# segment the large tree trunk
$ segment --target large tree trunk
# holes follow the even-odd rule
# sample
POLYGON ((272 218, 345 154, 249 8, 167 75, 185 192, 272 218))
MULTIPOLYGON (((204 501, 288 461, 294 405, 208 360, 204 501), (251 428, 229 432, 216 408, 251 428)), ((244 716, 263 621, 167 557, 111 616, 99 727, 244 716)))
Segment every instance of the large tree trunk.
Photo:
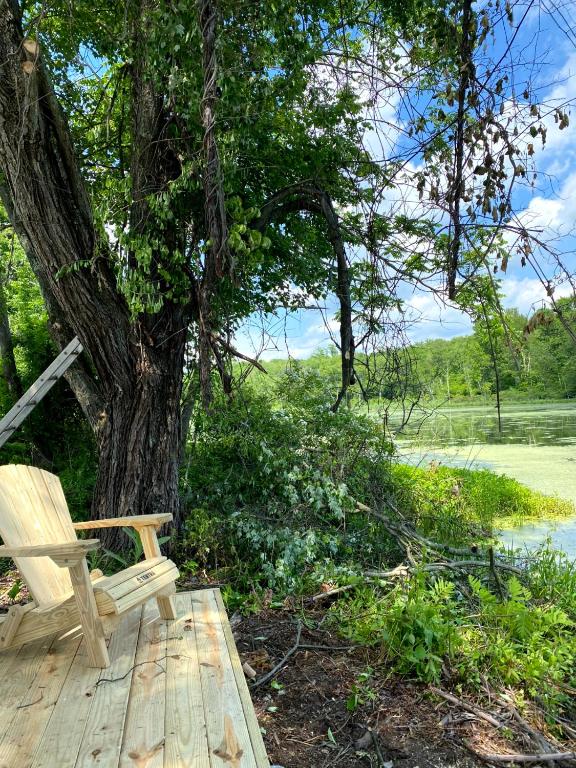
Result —
MULTIPOLYGON (((111 393, 105 405, 99 430, 99 471, 95 495, 95 517, 166 512, 173 513, 176 527, 180 525, 178 474, 181 441, 180 426, 180 405, 186 333, 181 331, 172 336, 168 342, 158 347, 140 346, 125 350, 134 367, 130 387, 111 393)), ((123 543, 123 534, 117 532, 108 538, 107 546, 123 543)))
POLYGON ((8 391, 15 401, 21 396, 23 391, 21 381, 17 370, 14 356, 13 343, 5 297, 4 288, 0 283, 0 372, 6 383, 8 391))
MULTIPOLYGON (((99 469, 92 513, 99 518, 171 511, 179 524, 177 471, 180 439, 180 400, 187 321, 182 307, 168 304, 155 316, 133 319, 117 286, 107 243, 98 240, 88 195, 79 170, 69 132, 42 64, 40 54, 32 40, 24 44, 17 7, 13 0, 0 0, 0 193, 46 299, 54 335, 61 343, 63 335, 78 335, 89 358, 89 365, 78 366, 70 380, 96 433, 99 449, 99 469)), ((118 533, 111 533, 104 543, 109 546, 120 542, 118 533)))

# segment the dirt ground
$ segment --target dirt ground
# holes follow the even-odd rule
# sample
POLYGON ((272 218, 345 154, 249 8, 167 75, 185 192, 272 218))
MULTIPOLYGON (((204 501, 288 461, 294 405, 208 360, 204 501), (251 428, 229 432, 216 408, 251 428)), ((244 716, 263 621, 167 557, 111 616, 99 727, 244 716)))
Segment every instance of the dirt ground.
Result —
MULTIPOLYGON (((359 677, 379 661, 362 650, 340 650, 343 642, 328 630, 303 628, 300 640, 302 646, 273 677, 273 681, 252 688, 251 693, 272 765, 288 768, 469 768, 487 764, 474 757, 463 744, 463 738, 475 737, 474 731, 482 726, 466 717, 441 725, 441 720, 451 711, 448 703, 435 701, 426 687, 395 679, 386 680, 380 669, 358 687, 358 705, 351 709, 354 687, 359 677)), ((256 681, 276 665, 296 642, 297 626, 292 617, 274 611, 236 623, 233 616, 234 633, 241 658, 257 673, 256 681)))
MULTIPOLYGON (((524 729, 494 700, 489 709, 498 716, 497 728, 458 705, 452 704, 432 693, 429 686, 400 679, 390 674, 376 651, 347 646, 334 630, 327 628, 322 610, 307 615, 305 625, 295 612, 267 609, 257 616, 245 617, 232 615, 230 620, 238 650, 248 678, 252 698, 272 768, 474 768, 494 764, 479 758, 466 745, 481 753, 530 753, 535 751, 533 737, 541 738, 546 723, 536 722, 538 734, 524 721, 524 729)), ((11 597, 9 593, 17 575, 15 571, 0 575, 0 613, 16 602, 27 602, 28 596, 25 588, 11 597)), ((551 749, 549 740, 546 751, 576 750, 576 741, 560 746, 556 741, 551 749)), ((535 767, 562 763, 530 762, 535 767)))

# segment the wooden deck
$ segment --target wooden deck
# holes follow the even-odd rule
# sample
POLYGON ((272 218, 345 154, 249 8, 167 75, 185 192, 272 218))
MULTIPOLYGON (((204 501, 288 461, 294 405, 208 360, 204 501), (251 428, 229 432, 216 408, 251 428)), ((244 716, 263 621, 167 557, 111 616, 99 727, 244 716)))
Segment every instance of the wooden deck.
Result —
POLYGON ((0 654, 0 768, 70 768, 100 766, 111 768, 270 768, 220 593, 215 589, 177 594, 178 621, 161 621, 154 600, 124 617, 108 643, 112 666, 104 670, 86 668, 85 646, 77 633, 32 643, 0 654))

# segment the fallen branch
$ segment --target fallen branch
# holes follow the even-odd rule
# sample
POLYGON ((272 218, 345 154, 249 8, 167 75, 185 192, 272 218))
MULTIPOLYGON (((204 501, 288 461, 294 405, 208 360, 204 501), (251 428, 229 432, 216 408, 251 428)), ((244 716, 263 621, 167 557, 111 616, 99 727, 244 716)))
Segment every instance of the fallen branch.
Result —
POLYGON ((481 752, 472 747, 471 744, 465 741, 466 747, 476 756, 490 763, 530 763, 560 761, 570 761, 572 762, 576 760, 576 752, 539 753, 529 754, 509 754, 487 753, 481 752))
POLYGON ((475 715, 497 728, 502 728, 503 724, 493 716, 475 705, 464 701, 451 694, 433 686, 430 686, 430 691, 443 698, 447 701, 475 715))
POLYGON ((393 569, 388 571, 366 571, 362 574, 366 577, 385 579, 406 577, 415 567, 403 564, 400 564, 393 569))
MULTIPOLYGON (((377 518, 394 537, 399 539, 406 538, 419 545, 437 552, 443 552, 454 555, 460 556, 473 554, 475 551, 475 547, 457 548, 427 539, 419 534, 407 524, 402 522, 397 523, 391 520, 385 515, 356 500, 356 506, 359 511, 368 513, 377 518)), ((394 508, 392 508, 395 514, 401 514, 394 508)))
POLYGON ((537 748, 541 749, 543 752, 551 754, 558 750, 557 748, 548 741, 543 734, 534 728, 522 717, 518 711, 506 697, 500 694, 500 699, 504 705, 511 713, 521 729, 525 733, 535 742, 537 748))
MULTIPOLYGON (((465 560, 461 561, 456 561, 438 562, 423 564, 418 564, 410 566, 406 565, 401 565, 390 571, 365 571, 364 575, 368 577, 381 578, 395 578, 407 575, 412 571, 417 570, 430 572, 443 569, 453 569, 453 570, 482 567, 490 569, 492 565, 488 562, 479 560, 465 560)), ((495 563, 495 567, 515 573, 520 574, 521 570, 513 566, 501 563, 495 563)))
POLYGON ((383 768, 390 765, 390 761, 385 761, 384 756, 380 747, 379 740, 377 734, 371 729, 369 729, 370 734, 372 739, 372 742, 376 751, 380 766, 383 768))
MULTIPOLYGON (((388 579, 403 578, 415 571, 422 571, 431 572, 443 569, 449 569, 453 570, 484 567, 495 572, 497 568, 521 575, 521 569, 504 563, 497 562, 492 558, 490 562, 479 560, 470 560, 439 562, 419 564, 411 557, 411 565, 401 564, 388 571, 364 571, 362 575, 367 578, 388 579)), ((308 598, 309 602, 316 603, 355 588, 357 585, 349 584, 320 593, 308 598)), ((504 600, 501 582, 497 581, 501 588, 501 595, 504 600)), ((409 553, 409 545, 405 546, 409 553)))
MULTIPOLYGON (((465 548, 457 548, 427 539, 419 534, 405 522, 396 522, 391 520, 385 515, 356 500, 356 508, 360 511, 370 514, 379 520, 390 534, 403 546, 412 565, 416 565, 411 555, 411 544, 431 550, 441 557, 456 556, 468 556, 478 554, 478 549, 475 545, 465 548)), ((503 595, 502 586, 496 571, 497 567, 521 576, 522 569, 496 560, 492 546, 488 550, 489 561, 481 560, 466 560, 441 562, 418 566, 422 569, 430 571, 445 568, 458 569, 456 568, 486 567, 492 569, 497 583, 503 595)), ((367 572, 366 575, 372 575, 384 578, 397 575, 392 572, 367 572)), ((394 507, 390 505, 395 514, 400 514, 394 507)))
POLYGON ((299 649, 302 630, 302 624, 298 621, 296 640, 294 644, 285 655, 282 659, 271 671, 264 675, 253 683, 252 687, 258 687, 274 677, 277 672, 282 668, 290 657, 299 649))
POLYGON ((493 569, 500 568, 498 569, 509 571, 516 574, 522 574, 521 569, 511 565, 494 561, 494 563, 478 560, 467 560, 465 561, 449 561, 445 563, 437 562, 424 565, 420 567, 425 570, 437 570, 443 568, 453 568, 451 569, 482 567, 493 569))
POLYGON ((309 602, 315 603, 331 597, 354 588, 356 585, 349 584, 344 586, 339 587, 328 590, 315 595, 309 598, 309 602))
POLYGON ((344 651, 355 650, 358 646, 354 645, 340 646, 320 645, 310 644, 300 644, 298 650, 339 651, 344 651))
POLYGON ((498 565, 495 560, 494 550, 492 546, 490 546, 488 551, 489 555, 490 568, 491 570, 501 598, 502 602, 505 602, 506 597, 504 589, 498 573, 498 565))

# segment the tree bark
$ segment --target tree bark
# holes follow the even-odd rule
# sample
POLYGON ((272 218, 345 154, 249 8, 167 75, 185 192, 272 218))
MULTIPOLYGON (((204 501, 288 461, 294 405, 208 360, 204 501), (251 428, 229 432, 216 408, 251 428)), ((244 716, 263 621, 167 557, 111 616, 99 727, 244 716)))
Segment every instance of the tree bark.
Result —
POLYGON ((0 372, 6 383, 8 391, 15 402, 19 399, 23 392, 22 384, 17 370, 14 356, 13 341, 9 321, 8 313, 3 285, 0 283, 0 372))
MULTIPOLYGON (((227 243, 228 237, 224 190, 216 133, 217 81, 217 15, 216 0, 199 0, 198 6, 202 45, 203 94, 200 107, 203 130, 203 160, 204 214, 207 239, 204 269, 198 292, 198 361, 201 397, 204 409, 208 411, 212 405, 213 396, 211 375, 213 347, 211 337, 216 328, 212 311, 212 304, 217 285, 226 270, 232 275, 233 268, 227 243)), ((221 374, 223 369, 218 365, 221 374)))
MULTIPOLYGON (((116 393, 106 401, 99 430, 99 472, 95 491, 94 516, 100 518, 137 514, 168 512, 173 514, 176 528, 181 525, 178 486, 178 474, 181 440, 180 405, 186 333, 182 331, 158 347, 142 346, 136 360, 129 345, 125 353, 134 360, 133 381, 132 386, 116 393)), ((122 532, 115 531, 107 540, 107 545, 117 547, 123 543, 122 532)))

